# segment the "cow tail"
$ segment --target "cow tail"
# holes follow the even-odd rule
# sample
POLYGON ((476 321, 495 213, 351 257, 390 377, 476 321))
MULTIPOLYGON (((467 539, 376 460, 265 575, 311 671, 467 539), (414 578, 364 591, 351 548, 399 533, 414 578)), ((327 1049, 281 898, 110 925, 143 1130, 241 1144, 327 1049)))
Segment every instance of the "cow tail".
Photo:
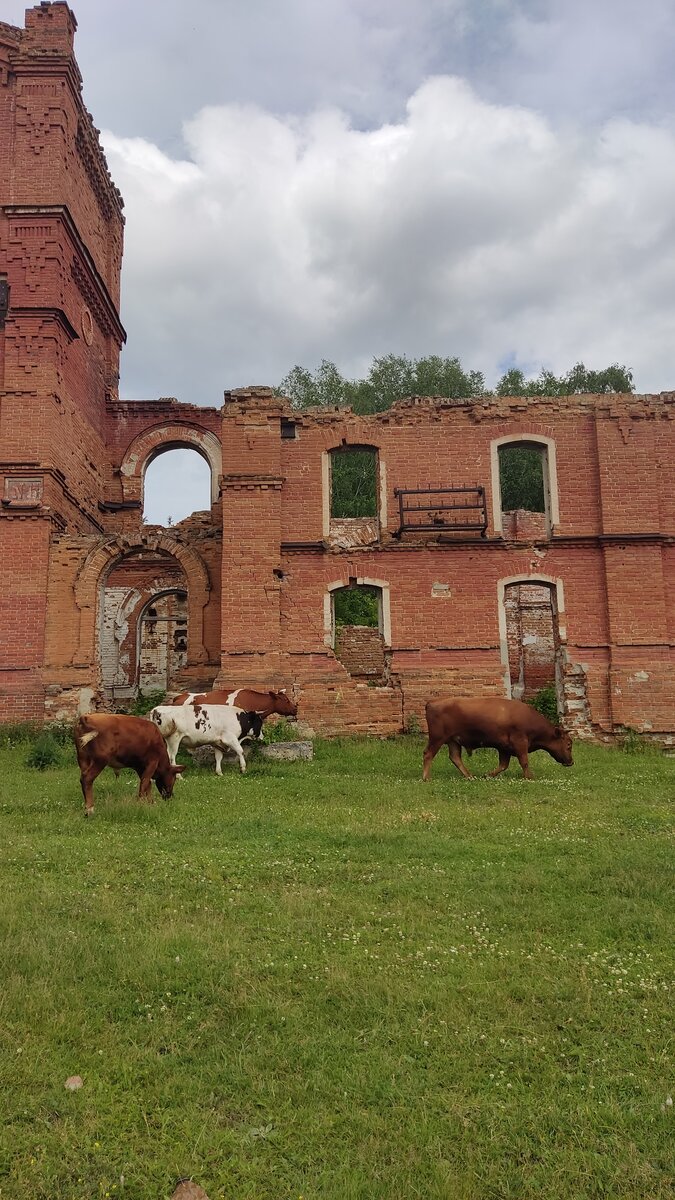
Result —
POLYGON ((91 727, 87 728, 88 723, 86 714, 81 714, 75 728, 75 739, 80 748, 85 747, 98 736, 99 730, 95 728, 91 730, 91 727))
POLYGON ((99 731, 96 729, 87 728, 86 715, 81 715, 75 731, 77 744, 82 748, 95 739, 99 731))

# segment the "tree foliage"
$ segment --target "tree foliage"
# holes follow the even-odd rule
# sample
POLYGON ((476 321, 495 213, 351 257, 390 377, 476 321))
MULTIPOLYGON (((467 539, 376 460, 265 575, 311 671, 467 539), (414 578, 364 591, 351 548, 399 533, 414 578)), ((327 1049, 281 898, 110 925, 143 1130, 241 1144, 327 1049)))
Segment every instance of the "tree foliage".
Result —
POLYGON ((333 592, 333 601, 336 627, 358 625, 377 628, 379 624, 379 593, 378 589, 365 585, 358 585, 338 589, 333 592))
POLYGON ((449 397, 468 398, 485 394, 484 376, 480 372, 464 371, 458 358, 434 356, 413 360, 404 355, 389 354, 373 360, 367 376, 360 380, 349 380, 342 376, 334 363, 324 359, 314 373, 303 367, 296 365, 280 383, 276 390, 290 399, 294 408, 301 409, 317 406, 351 406, 356 413, 364 415, 386 410, 399 398, 411 395, 431 395, 449 397))
POLYGON ((377 459, 375 450, 346 447, 331 453, 331 516, 336 518, 355 517, 368 517, 377 515, 377 459))
MULTIPOLYGON (((468 399, 488 394, 483 373, 479 371, 465 371, 458 358, 433 355, 411 360, 405 355, 390 354, 374 358, 365 379, 346 379, 333 362, 324 359, 314 372, 296 364, 275 390, 289 398, 294 409, 304 409, 316 406, 351 406, 356 413, 364 415, 386 410, 398 399, 412 395, 468 399)), ((498 381, 495 391, 500 396, 557 396, 586 393, 634 392, 632 370, 617 363, 599 370, 592 370, 580 361, 560 377, 543 368, 537 377, 527 379, 521 368, 511 368, 498 381)))
POLYGON ((601 394, 619 392, 634 392, 633 375, 631 369, 616 363, 601 370, 589 369, 580 361, 566 373, 558 377, 543 368, 537 377, 526 379, 522 370, 513 368, 506 372, 499 381, 496 388, 497 394, 503 396, 559 396, 577 394, 601 394))
POLYGON ((534 512, 545 512, 543 457, 541 449, 533 446, 515 444, 502 447, 499 453, 499 468, 502 510, 506 512, 516 509, 524 509, 534 512))

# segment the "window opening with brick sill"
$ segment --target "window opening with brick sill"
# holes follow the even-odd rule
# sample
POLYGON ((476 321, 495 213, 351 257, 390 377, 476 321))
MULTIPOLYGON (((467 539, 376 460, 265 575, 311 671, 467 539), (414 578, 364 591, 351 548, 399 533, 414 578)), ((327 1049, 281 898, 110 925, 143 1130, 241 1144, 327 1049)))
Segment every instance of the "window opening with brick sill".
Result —
POLYGON ((498 446, 499 520, 495 519, 496 531, 508 540, 529 541, 550 538, 552 526, 551 475, 548 443, 543 441, 515 440, 511 438, 498 446))

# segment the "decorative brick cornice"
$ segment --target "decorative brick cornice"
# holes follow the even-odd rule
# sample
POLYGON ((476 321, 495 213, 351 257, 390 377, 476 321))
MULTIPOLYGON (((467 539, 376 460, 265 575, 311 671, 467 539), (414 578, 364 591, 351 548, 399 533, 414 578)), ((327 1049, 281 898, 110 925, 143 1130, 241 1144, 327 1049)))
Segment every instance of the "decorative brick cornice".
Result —
POLYGON ((7 322, 8 326, 13 319, 29 319, 52 320, 60 326, 71 342, 80 337, 62 309, 47 307, 27 307, 23 306, 17 307, 12 306, 9 311, 7 322))
POLYGON ((112 180, 103 151, 98 140, 98 133, 85 109, 84 115, 79 118, 75 143, 78 154, 82 162, 94 195, 104 218, 109 221, 117 214, 122 221, 123 198, 112 180))
POLYGON ((126 333, 120 321, 117 309, 68 209, 66 205, 3 205, 2 210, 8 217, 19 217, 26 221, 32 219, 43 223, 46 217, 54 217, 62 223, 70 239, 75 253, 71 265, 71 273, 86 303, 93 311, 102 329, 116 338, 120 345, 126 343, 126 333))

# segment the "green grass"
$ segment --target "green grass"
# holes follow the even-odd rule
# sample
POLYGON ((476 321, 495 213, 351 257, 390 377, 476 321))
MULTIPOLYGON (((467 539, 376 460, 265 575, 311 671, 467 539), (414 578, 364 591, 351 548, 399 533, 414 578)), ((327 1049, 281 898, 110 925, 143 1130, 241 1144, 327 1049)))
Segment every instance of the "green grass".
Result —
MULTIPOLYGON (((144 1200, 169 1197, 177 1177, 193 1175, 213 1200, 324 1200, 664 1198, 673 1195, 672 1020, 672 800, 675 762, 654 753, 636 757, 600 748, 576 747, 576 767, 566 771, 542 753, 532 759, 536 782, 523 782, 515 765, 499 780, 462 781, 443 753, 434 762, 432 784, 420 783, 422 738, 317 744, 313 763, 252 763, 246 776, 190 770, 170 801, 144 807, 136 799, 136 776, 106 772, 95 784, 96 817, 85 822, 76 765, 36 773, 24 767, 25 745, 0 750, 0 867, 2 950, 0 997, 0 1200, 85 1200, 105 1196, 144 1200), (85 1084, 72 1094, 63 1083, 77 1073, 85 1084)), ((495 765, 497 755, 485 753, 471 760, 479 772, 495 765)))

